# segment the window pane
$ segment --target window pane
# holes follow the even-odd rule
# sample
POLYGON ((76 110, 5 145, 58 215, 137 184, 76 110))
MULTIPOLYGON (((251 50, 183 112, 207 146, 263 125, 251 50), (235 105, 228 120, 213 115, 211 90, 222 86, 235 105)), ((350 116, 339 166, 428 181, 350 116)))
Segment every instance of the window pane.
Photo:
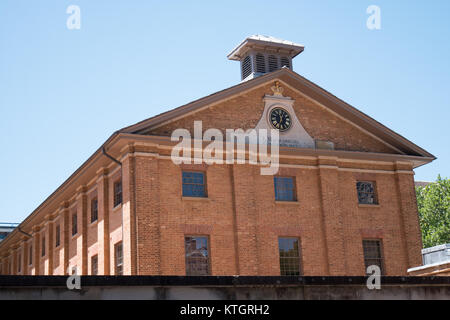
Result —
POLYGON ((97 220, 98 218, 98 201, 97 199, 93 199, 91 202, 91 222, 93 222, 97 220))
POLYGON ((366 268, 372 265, 375 265, 379 267, 383 275, 384 274, 382 253, 381 242, 380 240, 363 240, 363 246, 364 256, 365 266, 366 268))
POLYGON ((186 262, 186 274, 192 276, 197 275, 195 276, 209 275, 209 265, 208 246, 208 242, 207 237, 186 237, 185 240, 186 262))
POLYGON ((361 204, 375 204, 377 203, 375 191, 374 184, 373 182, 357 182, 356 186, 357 190, 358 198, 358 202, 361 204))
POLYGON ((78 234, 77 233, 77 214, 73 214, 72 217, 72 235, 78 234))
POLYGON ((119 243, 115 245, 115 274, 118 275, 123 275, 123 251, 122 242, 119 242, 119 243))
POLYGON ((122 203, 122 183, 123 182, 119 181, 115 183, 114 184, 114 208, 122 203))
POLYGON ((280 269, 281 275, 286 276, 293 276, 300 275, 300 257, 299 240, 295 238, 279 238, 279 247, 280 265, 280 269))
POLYGON ((57 248, 60 244, 60 225, 57 225, 56 228, 56 241, 55 245, 57 248))
POLYGON ((274 177, 275 197, 276 201, 296 201, 294 187, 294 179, 291 177, 274 177))
POLYGON ((97 275, 98 273, 98 255, 96 255, 91 257, 91 274, 93 275, 97 275))
POLYGON ((41 256, 45 256, 45 245, 46 241, 45 240, 45 236, 43 236, 42 239, 42 245, 41 252, 41 256))
POLYGON ((183 196, 190 197, 206 197, 205 186, 205 178, 204 173, 200 172, 182 172, 182 190, 183 196))

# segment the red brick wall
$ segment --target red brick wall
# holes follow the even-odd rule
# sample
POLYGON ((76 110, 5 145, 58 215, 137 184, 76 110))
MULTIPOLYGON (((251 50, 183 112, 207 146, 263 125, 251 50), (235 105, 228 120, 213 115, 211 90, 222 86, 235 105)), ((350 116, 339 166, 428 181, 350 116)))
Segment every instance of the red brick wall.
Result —
MULTIPOLYGON (((398 153, 393 149, 387 146, 324 108, 296 91, 282 85, 284 89, 283 95, 293 98, 296 115, 302 125, 313 139, 334 142, 336 150, 388 153, 398 153)), ((182 128, 188 129, 193 136, 193 129, 194 121, 203 121, 203 132, 210 128, 217 128, 223 132, 227 129, 235 129, 240 128, 246 130, 256 126, 262 115, 264 108, 263 95, 272 95, 271 87, 274 83, 270 83, 228 100, 153 130, 149 134, 157 135, 170 136, 175 129, 182 128)))
MULTIPOLYGON (((362 239, 382 239, 386 269, 388 275, 405 275, 408 267, 420 264, 420 237, 415 216, 418 212, 409 206, 403 214, 399 206, 395 174, 383 173, 364 173, 334 169, 314 169, 282 168, 279 174, 296 177, 298 203, 282 204, 274 200, 273 176, 261 176, 258 167, 246 165, 227 166, 223 165, 199 166, 197 170, 206 170, 208 199, 188 200, 181 197, 181 169, 169 160, 160 160, 148 157, 137 157, 138 194, 137 203, 139 223, 138 232, 138 257, 140 274, 185 275, 184 235, 208 235, 210 240, 211 269, 214 275, 279 275, 278 237, 297 237, 301 239, 303 270, 305 275, 365 275, 362 239), (356 190, 356 180, 370 180, 376 182, 380 205, 372 206, 358 206, 356 190), (416 226, 415 233, 403 234, 403 215, 411 226, 416 226), (402 242, 402 234, 406 241, 407 250, 411 255, 408 261, 402 242), (153 208, 158 208, 159 218, 153 213, 153 208), (153 251, 159 241, 159 249, 153 251)), ((407 190, 413 186, 407 181, 412 181, 412 174, 403 174, 400 191, 411 198, 414 193, 407 190)))

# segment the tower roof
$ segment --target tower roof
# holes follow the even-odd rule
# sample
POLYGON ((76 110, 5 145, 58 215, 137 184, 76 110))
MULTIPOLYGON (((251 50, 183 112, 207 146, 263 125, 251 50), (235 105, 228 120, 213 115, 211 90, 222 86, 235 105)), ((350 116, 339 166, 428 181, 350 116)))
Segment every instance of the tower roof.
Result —
POLYGON ((254 49, 258 49, 266 51, 270 51, 284 54, 292 58, 303 52, 305 46, 293 42, 275 38, 270 36, 258 35, 253 35, 248 37, 243 41, 228 54, 228 59, 233 60, 241 60, 246 54, 249 50, 254 49))

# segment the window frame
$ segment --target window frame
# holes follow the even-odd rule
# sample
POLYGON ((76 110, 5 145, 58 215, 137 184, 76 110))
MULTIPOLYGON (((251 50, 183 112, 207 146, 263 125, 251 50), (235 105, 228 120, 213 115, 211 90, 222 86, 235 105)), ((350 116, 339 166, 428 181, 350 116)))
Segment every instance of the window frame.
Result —
POLYGON ((91 199, 90 204, 90 222, 93 223, 97 221, 98 221, 98 197, 95 197, 91 199), (94 208, 94 202, 95 204, 95 211, 94 208))
POLYGON ((374 265, 372 264, 369 265, 365 262, 368 260, 380 260, 380 265, 377 265, 380 267, 381 271, 381 275, 385 275, 386 273, 385 262, 383 244, 383 239, 379 238, 363 238, 361 244, 362 244, 363 256, 364 268, 365 268, 364 272, 365 274, 367 269, 370 265, 374 265), (367 258, 366 256, 366 252, 365 248, 364 243, 369 241, 374 242, 378 242, 379 246, 379 248, 380 258, 367 258))
MULTIPOLYGON (((300 237, 284 236, 280 236, 277 238, 278 242, 278 252, 279 260, 280 276, 302 276, 303 274, 303 258, 302 254, 301 241, 300 237), (280 242, 283 239, 290 239, 297 240, 298 246, 297 251, 298 255, 297 260, 298 258, 298 275, 293 275, 283 274, 283 270, 281 260, 282 262, 282 258, 286 259, 287 257, 281 257, 281 253, 280 242)), ((295 258, 294 256, 292 259, 295 258)))
MULTIPOLYGON (((181 175, 181 181, 182 197, 189 198, 208 198, 207 177, 206 171, 200 170, 182 170, 181 175), (190 195, 185 195, 184 192, 184 186, 185 184, 183 180, 184 178, 184 173, 191 173, 202 174, 203 176, 203 194, 202 196, 190 195)), ((199 185, 201 184, 190 183, 186 183, 186 185, 199 185)))
POLYGON ((22 256, 21 252, 18 252, 17 255, 17 272, 20 273, 22 272, 22 256))
POLYGON ((72 237, 73 237, 78 234, 78 219, 77 212, 73 212, 71 218, 72 218, 71 225, 72 229, 71 227, 72 237))
POLYGON ((27 265, 32 266, 33 264, 33 245, 31 242, 29 245, 29 253, 28 251, 29 257, 29 262, 28 260, 29 264, 27 265))
POLYGON ((42 235, 41 238, 41 257, 45 257, 46 255, 46 240, 45 235, 42 235))
POLYGON ((184 254, 185 258, 185 272, 186 276, 210 276, 212 275, 211 262, 211 255, 210 236, 208 235, 200 235, 196 234, 198 235, 185 235, 184 238, 184 244, 185 250, 184 254), (206 275, 198 274, 189 274, 188 271, 188 264, 189 266, 188 260, 191 258, 187 256, 188 251, 187 253, 186 240, 188 238, 204 238, 206 239, 207 251, 207 273, 206 275))
POLYGON ((118 178, 120 179, 115 180, 113 184, 113 208, 119 207, 123 202, 123 189, 122 178, 118 178), (116 190, 116 186, 117 186, 120 185, 120 192, 117 192, 116 190))
POLYGON ((98 254, 91 256, 91 275, 98 275, 98 254), (95 269, 94 268, 94 264, 95 265, 95 269), (95 271, 95 273, 94 274, 94 269, 95 271), (94 263, 95 260, 95 264, 94 263))
POLYGON ((296 177, 294 176, 274 176, 273 182, 274 190, 274 197, 276 202, 298 202, 297 190, 296 181, 296 177), (277 199, 277 194, 279 195, 277 191, 277 182, 276 184, 277 179, 292 179, 292 191, 293 199, 291 200, 277 199))
POLYGON ((60 233, 61 235, 60 228, 60 224, 57 224, 55 227, 55 248, 58 248, 60 245, 60 233))
POLYGON ((114 245, 114 275, 119 275, 123 275, 123 243, 124 242, 120 241, 115 244, 114 245), (121 248, 121 261, 119 265, 118 261, 118 251, 119 245, 121 248), (118 270, 120 266, 121 270, 120 274, 119 274, 118 270))
MULTIPOLYGON (((377 187, 376 181, 364 180, 357 180, 355 185, 358 205, 372 205, 376 206, 379 205, 379 200, 378 196, 377 187), (372 184, 373 192, 373 199, 374 199, 373 203, 369 203, 361 202, 360 199, 360 195, 359 197, 360 192, 358 188, 358 184, 361 183, 368 183, 372 184)), ((370 194, 372 193, 368 193, 364 192, 366 194, 370 194)))

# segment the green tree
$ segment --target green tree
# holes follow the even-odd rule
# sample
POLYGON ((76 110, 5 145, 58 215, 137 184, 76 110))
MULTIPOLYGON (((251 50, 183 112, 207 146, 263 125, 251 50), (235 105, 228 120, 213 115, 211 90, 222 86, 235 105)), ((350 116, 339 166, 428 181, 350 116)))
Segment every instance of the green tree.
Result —
POLYGON ((436 182, 430 184, 424 187, 416 187, 416 191, 419 214, 420 225, 421 227, 423 244, 425 248, 441 244, 450 243, 450 179, 442 179, 440 175, 439 175, 436 182))

